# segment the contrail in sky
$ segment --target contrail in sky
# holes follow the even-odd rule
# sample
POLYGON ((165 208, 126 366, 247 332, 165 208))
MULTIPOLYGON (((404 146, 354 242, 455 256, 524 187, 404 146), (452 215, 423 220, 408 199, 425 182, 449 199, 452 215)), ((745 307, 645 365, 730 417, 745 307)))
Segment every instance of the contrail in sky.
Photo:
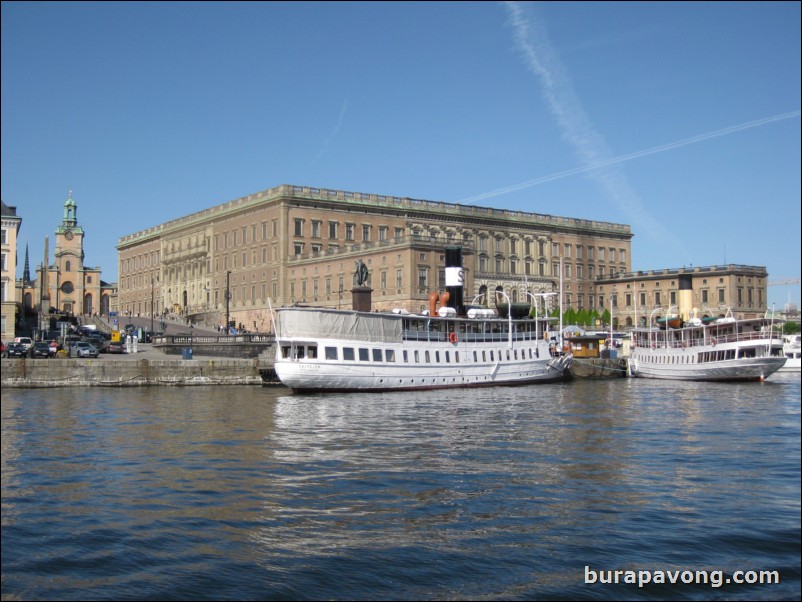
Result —
POLYGON ((598 161, 594 163, 566 170, 537 178, 464 199, 458 202, 465 203, 490 198, 566 177, 586 172, 638 158, 663 152, 715 138, 768 124, 774 122, 799 117, 802 112, 797 110, 721 129, 643 150, 598 161))
POLYGON ((528 6, 520 2, 508 1, 502 3, 508 14, 515 46, 521 55, 526 68, 537 80, 547 109, 560 129, 563 138, 574 150, 579 159, 579 167, 469 198, 461 202, 488 198, 560 178, 585 172, 600 185, 607 200, 615 204, 631 223, 636 225, 651 242, 670 248, 677 261, 690 254, 681 240, 651 214, 642 200, 629 183, 625 173, 615 166, 626 161, 716 137, 798 115, 799 112, 789 113, 709 133, 626 155, 616 156, 596 129, 576 93, 569 74, 551 45, 546 29, 528 6))
POLYGON ((632 223, 638 224, 653 242, 659 241, 687 254, 681 241, 650 214, 621 171, 613 168, 611 163, 602 168, 596 166, 610 162, 613 154, 603 137, 597 132, 576 94, 568 73, 550 44, 546 30, 532 12, 525 14, 523 5, 518 2, 503 2, 509 15, 515 44, 522 56, 526 67, 538 80, 546 106, 558 125, 563 137, 574 149, 582 165, 581 170, 590 170, 590 177, 599 183, 608 199, 616 204, 632 223))
POLYGON ((314 165, 315 162, 326 153, 331 142, 335 137, 339 131, 344 121, 344 119, 348 106, 348 100, 347 98, 343 100, 337 121, 331 133, 324 141, 321 149, 313 159, 310 165, 314 165))

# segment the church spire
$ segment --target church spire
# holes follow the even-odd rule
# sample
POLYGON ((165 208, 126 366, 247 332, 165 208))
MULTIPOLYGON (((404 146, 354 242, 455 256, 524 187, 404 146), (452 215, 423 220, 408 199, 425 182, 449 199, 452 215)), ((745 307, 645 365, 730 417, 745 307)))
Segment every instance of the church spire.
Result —
POLYGON ((28 286, 31 282, 29 263, 29 254, 28 245, 26 242, 25 258, 24 262, 23 279, 23 286, 28 286))

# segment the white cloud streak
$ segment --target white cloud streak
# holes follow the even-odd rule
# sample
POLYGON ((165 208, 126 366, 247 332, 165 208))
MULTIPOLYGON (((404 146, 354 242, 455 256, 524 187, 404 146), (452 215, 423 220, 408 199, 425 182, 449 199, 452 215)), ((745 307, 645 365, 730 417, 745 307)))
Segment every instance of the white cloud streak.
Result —
MULTIPOLYGON (((675 250, 684 250, 682 243, 650 215, 621 172, 611 167, 618 163, 603 138, 596 130, 578 98, 568 75, 552 48, 545 30, 531 12, 526 14, 524 6, 518 2, 504 2, 512 28, 515 45, 522 56, 528 70, 539 82, 547 108, 561 130, 562 136, 573 148, 582 164, 577 168, 503 189, 508 192, 577 173, 587 173, 600 184, 606 196, 653 240, 671 244, 675 250)), ((478 196, 485 199, 503 193, 497 191, 478 196)))
POLYGON ((728 127, 665 144, 599 161, 582 166, 543 176, 530 180, 464 199, 460 200, 461 203, 468 203, 494 197, 559 179, 647 156, 664 152, 682 147, 783 120, 800 117, 801 111, 794 111, 764 118, 728 127))

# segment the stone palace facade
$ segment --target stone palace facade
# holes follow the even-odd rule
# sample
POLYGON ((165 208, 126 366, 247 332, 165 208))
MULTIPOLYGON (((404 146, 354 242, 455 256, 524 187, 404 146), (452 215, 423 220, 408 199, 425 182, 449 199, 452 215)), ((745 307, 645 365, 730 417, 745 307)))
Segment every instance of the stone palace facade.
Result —
POLYGON ((542 214, 381 195, 282 184, 120 238, 117 248, 119 257, 118 310, 124 314, 147 316, 179 315, 191 323, 224 326, 226 315, 238 326, 263 332, 272 330, 269 307, 296 304, 351 308, 354 268, 360 259, 367 266, 374 310, 402 308, 415 313, 428 306, 429 293, 445 289, 444 247, 461 245, 465 270, 465 302, 495 303, 495 292, 517 304, 537 299, 541 311, 557 306, 556 294, 562 281, 564 307, 605 310, 605 293, 599 289, 598 278, 631 271, 631 231, 628 225, 542 214))

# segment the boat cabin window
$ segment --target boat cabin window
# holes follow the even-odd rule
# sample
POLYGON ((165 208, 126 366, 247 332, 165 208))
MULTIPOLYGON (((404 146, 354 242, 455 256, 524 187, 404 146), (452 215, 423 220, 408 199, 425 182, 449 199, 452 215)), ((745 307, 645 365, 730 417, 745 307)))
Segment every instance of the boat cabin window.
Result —
POLYGON ((388 362, 395 362, 395 354, 394 350, 388 348, 385 352, 385 361, 388 362))
POLYGON ((348 347, 344 347, 343 350, 343 359, 349 361, 354 361, 355 359, 355 353, 353 348, 348 347))
POLYGON ((337 348, 335 347, 331 347, 327 346, 326 348, 325 346, 325 359, 328 360, 336 360, 338 359, 337 348))
POLYGON ((373 361, 376 362, 381 362, 382 360, 382 350, 380 349, 372 349, 372 353, 373 361))
POLYGON ((361 361, 365 361, 365 362, 369 361, 369 350, 366 348, 359 348, 358 353, 359 351, 359 360, 361 361))

